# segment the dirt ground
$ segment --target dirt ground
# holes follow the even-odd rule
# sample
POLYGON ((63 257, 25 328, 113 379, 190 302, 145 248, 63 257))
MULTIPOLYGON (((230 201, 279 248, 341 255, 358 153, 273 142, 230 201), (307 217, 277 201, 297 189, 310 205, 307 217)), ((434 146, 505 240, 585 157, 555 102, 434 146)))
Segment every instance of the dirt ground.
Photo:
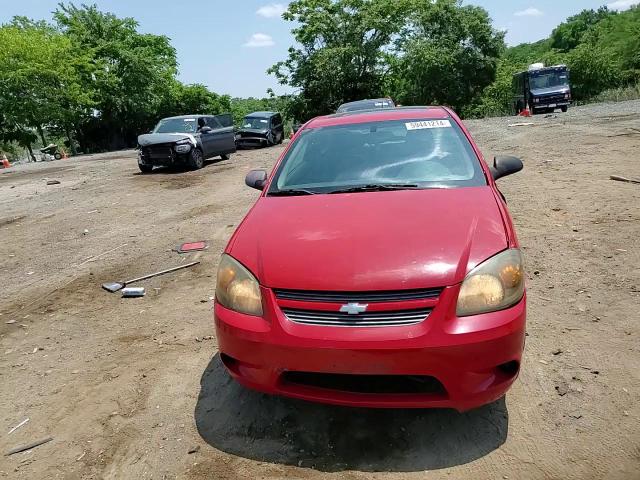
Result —
POLYGON ((227 161, 217 161, 196 172, 139 174, 133 151, 21 166, 0 171, 0 272, 0 452, 52 435, 54 440, 28 452, 0 458, 0 478, 135 479, 337 478, 362 479, 472 478, 477 479, 640 479, 640 314, 640 185, 609 180, 611 174, 640 177, 640 102, 576 108, 552 118, 500 118, 468 123, 486 157, 508 152, 524 159, 525 171, 498 181, 508 201, 527 260, 529 301, 527 341, 521 375, 504 400, 471 412, 346 409, 269 397, 242 389, 228 378, 217 356, 211 302, 219 253, 257 195, 242 182, 248 169, 272 166, 283 147, 240 152, 227 161), (127 299, 101 290, 100 283, 132 277, 197 259, 199 266, 141 283, 148 290, 145 298, 127 299), (171 250, 182 241, 209 239, 209 250, 181 256, 171 250), (30 421, 9 435, 8 431, 26 418, 30 421), (520 120, 534 125, 508 126, 520 120))

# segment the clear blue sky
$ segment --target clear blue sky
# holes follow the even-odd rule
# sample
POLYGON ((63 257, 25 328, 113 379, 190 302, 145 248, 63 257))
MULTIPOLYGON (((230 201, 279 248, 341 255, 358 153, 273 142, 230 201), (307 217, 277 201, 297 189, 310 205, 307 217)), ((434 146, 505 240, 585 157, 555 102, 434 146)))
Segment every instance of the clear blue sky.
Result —
MULTIPOLYGON (((226 93, 235 96, 264 96, 267 88, 271 87, 278 93, 285 93, 285 88, 278 85, 274 78, 265 73, 267 68, 277 61, 285 58, 292 39, 288 22, 283 21, 278 14, 280 9, 287 4, 287 0, 212 0, 197 2, 182 2, 174 0, 84 0, 89 4, 96 3, 100 9, 117 15, 134 17, 139 23, 142 31, 167 35, 176 49, 180 66, 180 79, 187 83, 203 83, 217 93, 226 93)), ((639 0, 464 0, 464 4, 475 4, 486 8, 492 17, 495 27, 507 30, 507 43, 511 45, 538 40, 547 36, 555 26, 569 16, 585 8, 596 8, 607 3, 616 8, 624 8, 639 0)), ((0 23, 5 23, 17 14, 36 19, 51 20, 51 14, 59 0, 0 0, 0 23)))

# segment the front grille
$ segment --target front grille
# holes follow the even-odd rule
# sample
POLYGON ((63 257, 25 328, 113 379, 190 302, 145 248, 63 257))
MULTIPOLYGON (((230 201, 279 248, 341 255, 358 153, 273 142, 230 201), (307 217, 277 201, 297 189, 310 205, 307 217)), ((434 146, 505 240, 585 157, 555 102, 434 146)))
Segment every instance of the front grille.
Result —
POLYGON ((367 303, 392 302, 414 300, 434 299, 440 295, 442 288, 431 288, 425 289, 390 291, 341 292, 288 290, 284 289, 275 289, 274 292, 277 298, 283 300, 291 300, 311 302, 346 303, 367 303))
POLYGON ((565 101, 564 94, 554 94, 552 95, 551 95, 540 97, 540 103, 546 104, 553 103, 560 103, 565 101))
POLYGON ((171 157, 173 153, 171 146, 156 146, 150 147, 143 148, 142 152, 145 157, 152 159, 166 159, 171 157))
POLYGON ((375 375, 341 374, 292 371, 282 373, 281 379, 283 383, 354 393, 373 394, 429 394, 442 395, 446 393, 442 384, 435 377, 419 375, 375 375))
POLYGON ((258 141, 262 139, 266 139, 266 136, 260 134, 249 132, 240 132, 239 134, 240 138, 252 139, 256 139, 258 141))
POLYGON ((391 326, 404 326, 417 324, 425 320, 431 311, 431 309, 425 309, 394 311, 365 312, 356 315, 340 312, 336 312, 312 310, 288 309, 284 307, 283 312, 287 318, 293 322, 306 325, 329 326, 366 327, 391 326))

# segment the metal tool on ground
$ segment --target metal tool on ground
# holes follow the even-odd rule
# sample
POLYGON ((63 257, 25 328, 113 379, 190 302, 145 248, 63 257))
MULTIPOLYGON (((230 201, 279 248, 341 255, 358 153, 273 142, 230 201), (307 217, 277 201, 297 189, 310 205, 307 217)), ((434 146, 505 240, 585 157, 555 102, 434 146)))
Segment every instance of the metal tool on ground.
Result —
POLYGON ((29 444, 17 447, 7 452, 4 456, 9 456, 18 453, 29 450, 36 447, 44 444, 49 442, 53 440, 53 437, 47 437, 29 444))
POLYGON ((640 184, 640 177, 635 177, 637 178, 631 177, 625 177, 617 175, 611 175, 610 178, 612 180, 630 183, 633 183, 640 184))
POLYGON ((176 267, 171 268, 139 277, 127 281, 121 282, 109 282, 102 284, 102 288, 110 292, 116 292, 122 289, 128 285, 136 282, 148 279, 169 273, 186 268, 191 267, 200 263, 199 261, 195 261, 187 264, 176 267))
POLYGON ((190 242, 181 244, 174 248, 174 251, 181 253, 187 253, 195 251, 199 251, 204 250, 208 248, 208 243, 205 241, 197 241, 195 242, 190 242))
POLYGON ((122 297, 140 297, 145 296, 145 288, 143 287, 126 287, 121 290, 122 294, 122 297))

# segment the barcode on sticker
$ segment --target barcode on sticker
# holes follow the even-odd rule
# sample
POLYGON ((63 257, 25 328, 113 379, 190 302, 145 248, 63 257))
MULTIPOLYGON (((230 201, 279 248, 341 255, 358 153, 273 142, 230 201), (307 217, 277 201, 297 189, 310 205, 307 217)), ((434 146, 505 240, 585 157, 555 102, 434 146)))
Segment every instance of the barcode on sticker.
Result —
POLYGON ((451 124, 449 120, 427 120, 423 121, 409 122, 405 124, 407 129, 408 130, 426 129, 439 128, 450 128, 451 124))

